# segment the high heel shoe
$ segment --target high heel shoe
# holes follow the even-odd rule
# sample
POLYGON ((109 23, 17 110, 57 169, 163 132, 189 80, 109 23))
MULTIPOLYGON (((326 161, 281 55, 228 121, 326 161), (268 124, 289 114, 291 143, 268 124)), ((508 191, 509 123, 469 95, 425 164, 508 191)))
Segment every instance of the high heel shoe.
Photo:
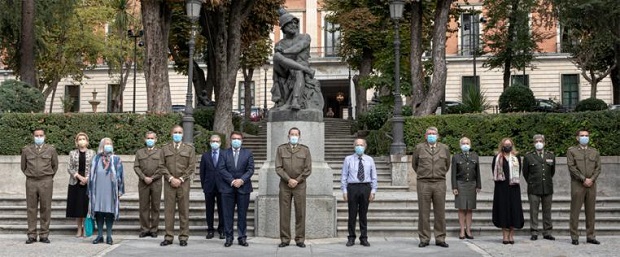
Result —
POLYGON ((465 234, 465 238, 469 239, 473 239, 475 238, 466 232, 465 234))
POLYGON ((113 245, 113 242, 112 237, 107 237, 106 239, 106 243, 109 245, 113 245))
POLYGON ((103 243, 103 237, 99 236, 91 243, 96 244, 103 243))
POLYGON ((466 238, 465 236, 460 236, 459 234, 459 239, 462 240, 466 238))

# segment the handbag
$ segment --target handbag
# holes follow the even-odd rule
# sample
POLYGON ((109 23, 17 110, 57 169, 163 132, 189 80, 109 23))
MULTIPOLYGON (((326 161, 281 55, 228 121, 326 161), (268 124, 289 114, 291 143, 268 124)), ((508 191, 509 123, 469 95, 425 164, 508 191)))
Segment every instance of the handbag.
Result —
POLYGON ((89 237, 92 236, 94 228, 94 221, 89 213, 84 220, 84 229, 85 237, 89 237))

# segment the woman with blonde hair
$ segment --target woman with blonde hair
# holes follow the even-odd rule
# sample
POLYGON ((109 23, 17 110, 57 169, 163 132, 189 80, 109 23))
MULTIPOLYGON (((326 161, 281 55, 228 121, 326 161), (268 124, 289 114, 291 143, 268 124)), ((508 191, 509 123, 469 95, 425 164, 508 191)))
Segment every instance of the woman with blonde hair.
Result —
POLYGON ((114 154, 113 143, 110 138, 103 138, 100 142, 98 153, 93 159, 91 169, 91 174, 88 185, 88 194, 91 202, 89 211, 96 221, 97 225, 97 236, 93 244, 103 243, 103 226, 104 220, 106 225, 106 243, 111 245, 113 244, 112 235, 112 228, 114 220, 119 218, 119 199, 124 193, 124 184, 123 165, 120 158, 114 154))
POLYGON ((524 224, 524 220, 521 196, 520 183, 521 161, 514 146, 513 141, 509 138, 504 138, 499 145, 498 150, 498 154, 493 158, 492 165, 492 169, 493 179, 495 183, 492 213, 492 221, 495 226, 502 229, 503 237, 502 244, 514 244, 514 230, 523 228, 524 224))
POLYGON ((89 138, 87 134, 83 132, 79 132, 75 137, 74 141, 76 149, 71 151, 69 154, 68 168, 67 170, 70 175, 68 188, 67 199, 66 218, 77 218, 77 228, 76 237, 84 237, 84 232, 83 227, 84 219, 88 212, 88 203, 87 186, 91 165, 92 158, 96 154, 94 150, 88 149, 89 145, 89 138))
POLYGON ((461 153, 454 154, 452 158, 452 172, 451 177, 453 193, 455 196, 455 206, 458 210, 460 229, 459 239, 474 239, 473 235, 471 231, 473 213, 473 209, 476 209, 476 198, 481 189, 480 167, 478 154, 471 150, 471 140, 466 137, 460 138, 460 145, 461 153))

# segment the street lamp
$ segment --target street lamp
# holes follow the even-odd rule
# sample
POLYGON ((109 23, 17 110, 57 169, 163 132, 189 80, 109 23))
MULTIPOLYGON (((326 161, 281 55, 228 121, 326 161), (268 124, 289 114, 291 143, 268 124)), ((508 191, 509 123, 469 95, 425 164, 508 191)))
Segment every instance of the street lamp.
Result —
POLYGON ((264 71, 264 99, 263 118, 266 118, 267 116, 267 73, 269 68, 269 64, 270 63, 266 62, 263 67, 264 71))
POLYGON ((184 134, 183 141, 184 143, 193 144, 194 123, 192 102, 193 94, 192 96, 193 74, 193 58, 195 43, 195 24, 199 17, 202 5, 202 0, 187 0, 186 3, 186 7, 187 15, 190 20, 191 24, 191 28, 189 45, 188 66, 188 84, 187 89, 185 110, 184 115, 182 119, 184 134))
MULTIPOLYGON (((137 61, 137 48, 138 44, 137 39, 143 36, 144 34, 143 30, 140 30, 136 35, 133 30, 128 30, 128 37, 130 37, 134 39, 134 48, 133 69, 133 103, 132 112, 136 114, 136 81, 137 61)), ((140 40, 139 46, 141 46, 142 47, 144 43, 140 40)), ((122 75, 122 69, 121 70, 121 77, 122 75)), ((122 68, 122 64, 121 63, 121 68, 122 68)))
POLYGON ((470 28, 471 32, 470 41, 470 47, 473 47, 472 55, 473 59, 473 71, 474 83, 474 87, 479 87, 479 83, 477 75, 477 64, 476 60, 477 54, 479 50, 479 34, 478 36, 479 29, 478 25, 481 23, 486 23, 486 18, 482 17, 478 20, 474 20, 474 13, 472 8, 472 11, 470 19, 470 28))
POLYGON ((394 109, 392 123, 393 121, 393 141, 390 147, 390 155, 400 155, 405 154, 406 145, 404 144, 403 137, 404 120, 402 116, 402 99, 400 91, 400 50, 399 27, 399 21, 403 15, 403 9, 405 4, 405 0, 390 0, 390 17, 393 19, 394 23, 395 34, 394 39, 395 59, 394 63, 395 67, 394 82, 394 109))

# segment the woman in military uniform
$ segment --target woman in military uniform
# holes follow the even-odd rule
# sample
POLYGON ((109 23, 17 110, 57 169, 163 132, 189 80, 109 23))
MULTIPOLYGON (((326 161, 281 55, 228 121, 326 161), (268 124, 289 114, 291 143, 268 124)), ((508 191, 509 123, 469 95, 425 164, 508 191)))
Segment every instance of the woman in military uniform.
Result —
POLYGON ((453 155, 452 160, 452 187, 455 198, 455 206, 458 210, 460 229, 459 239, 474 239, 471 230, 473 209, 476 209, 476 195, 480 192, 481 188, 480 171, 478 153, 470 151, 471 143, 470 138, 464 137, 460 139, 461 153, 453 155))

